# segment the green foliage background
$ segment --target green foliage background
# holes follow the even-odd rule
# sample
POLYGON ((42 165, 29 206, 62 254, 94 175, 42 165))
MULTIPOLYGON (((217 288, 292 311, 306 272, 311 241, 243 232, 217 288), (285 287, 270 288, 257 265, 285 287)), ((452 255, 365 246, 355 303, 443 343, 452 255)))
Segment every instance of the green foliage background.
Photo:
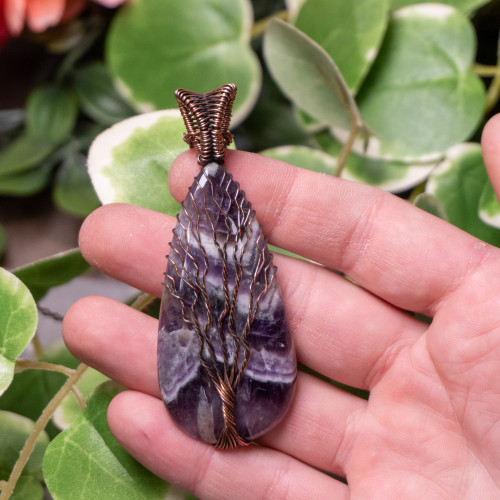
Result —
MULTIPOLYGON (((500 93, 500 68, 475 64, 477 34, 471 20, 479 8, 488 8, 488 0, 448 0, 440 4, 402 0, 273 0, 137 0, 116 10, 110 22, 103 22, 98 11, 82 15, 80 38, 68 44, 58 67, 43 85, 33 90, 24 109, 1 111, 0 195, 22 197, 50 188, 55 205, 81 219, 102 203, 127 202, 175 215, 180 207, 164 187, 171 162, 184 149, 182 120, 175 108, 173 93, 178 86, 203 93, 230 81, 239 87, 232 124, 237 147, 261 153, 307 169, 370 184, 405 196, 410 201, 492 244, 500 246, 500 209, 484 169, 477 138, 500 93)), ((106 499, 139 498, 193 498, 150 474, 117 444, 106 425, 106 407, 120 388, 74 359, 60 342, 38 354, 37 359, 26 360, 20 355, 30 342, 36 342, 37 303, 49 289, 65 283, 89 269, 77 248, 0 274, 0 326, 0 449, 9 451, 0 457, 0 498, 19 498, 42 499, 44 483, 55 499, 95 498, 106 499), (83 478, 82 463, 92 472, 83 478)), ((9 243, 0 225, 0 255, 9 243)))

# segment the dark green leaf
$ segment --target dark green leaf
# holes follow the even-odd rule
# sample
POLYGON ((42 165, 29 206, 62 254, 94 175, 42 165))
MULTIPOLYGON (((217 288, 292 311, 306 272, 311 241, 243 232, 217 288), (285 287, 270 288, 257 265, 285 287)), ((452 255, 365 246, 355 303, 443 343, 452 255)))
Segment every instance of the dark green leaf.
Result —
POLYGON ((51 288, 65 283, 82 274, 91 267, 83 258, 79 249, 73 249, 53 255, 18 268, 12 272, 25 283, 32 292, 37 301, 51 288))
POLYGON ((94 190, 87 172, 86 163, 86 157, 78 151, 68 156, 67 156, 58 172, 53 193, 53 198, 56 205, 62 210, 79 217, 85 217, 100 205, 100 203, 94 190))
POLYGON ((32 136, 41 138, 55 144, 58 144, 68 137, 74 126, 78 110, 75 100, 70 92, 55 86, 49 86, 36 89, 31 93, 26 106, 26 124, 28 132, 32 136))
POLYGON ((111 125, 136 113, 123 99, 117 91, 107 68, 103 63, 92 63, 76 71, 74 75, 74 86, 82 108, 87 115, 103 125, 111 125))
POLYGON ((1 224, 0 227, 0 258, 4 255, 6 248, 6 233, 4 228, 1 224))
POLYGON ((50 179, 53 166, 53 162, 48 159, 38 166, 16 174, 0 176, 0 194, 10 196, 27 196, 32 195, 40 191, 46 186, 50 179))
MULTIPOLYGON (((0 480, 7 480, 13 467, 19 456, 19 454, 34 426, 34 422, 26 417, 10 412, 4 411, 0 411, 0 448, 2 451, 0 454, 0 480)), ((46 432, 42 431, 37 440, 33 451, 17 483, 13 494, 10 498, 13 500, 37 500, 42 498, 43 494, 43 490, 38 478, 41 474, 42 457, 49 442, 49 438, 46 432)))
POLYGON ((3 150, 0 154, 0 179, 4 177, 19 174, 31 169, 44 160, 56 149, 57 145, 47 139, 39 137, 26 133, 22 133, 3 150))

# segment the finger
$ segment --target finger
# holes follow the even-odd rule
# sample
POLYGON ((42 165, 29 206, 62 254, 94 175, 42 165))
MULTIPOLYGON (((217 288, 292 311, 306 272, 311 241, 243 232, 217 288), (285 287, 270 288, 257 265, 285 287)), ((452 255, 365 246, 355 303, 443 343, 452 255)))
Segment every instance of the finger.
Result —
MULTIPOLYGON (((275 262, 278 266, 278 276, 286 308, 289 323, 296 345, 299 360, 316 371, 345 384, 369 390, 399 349, 412 342, 423 332, 425 326, 404 313, 321 266, 276 255, 275 262)), ((81 231, 80 244, 85 257, 95 266, 123 281, 159 296, 166 262, 163 252, 166 245, 164 231, 170 234, 172 219, 160 214, 128 205, 111 205, 100 209, 87 219, 81 231), (144 249, 152 255, 149 259, 144 249)), ((87 315, 89 321, 94 315, 87 315)))
POLYGON ((221 451, 189 438, 177 429, 166 412, 162 402, 148 395, 127 391, 114 398, 108 409, 108 419, 111 430, 119 442, 146 467, 161 477, 191 492, 198 497, 210 499, 299 498, 348 498, 347 486, 308 466, 275 450, 252 445, 240 449, 221 451))
MULTIPOLYGON (((71 308, 64 321, 63 328, 65 342, 72 353, 83 361, 126 387, 160 398, 160 393, 157 372, 156 341, 157 321, 150 317, 114 300, 102 297, 87 297, 71 308)), ((366 401, 345 392, 326 382, 299 371, 295 395, 292 405, 283 422, 266 436, 263 442, 314 466, 340 475, 344 473, 345 454, 341 448, 347 424, 353 413, 365 408, 366 401)))
POLYGON ((490 179, 498 199, 500 199, 500 113, 491 118, 483 129, 481 142, 485 165, 490 179))
MULTIPOLYGON (((432 315, 439 301, 456 288, 492 248, 475 244, 477 240, 453 226, 414 207, 399 198, 372 187, 355 183, 293 167, 280 161, 240 151, 229 151, 225 164, 244 189, 266 234, 272 243, 335 269, 341 270, 370 291, 399 307, 432 315)), ((178 156, 170 170, 169 183, 171 191, 177 199, 182 199, 199 168, 191 151, 178 156)))

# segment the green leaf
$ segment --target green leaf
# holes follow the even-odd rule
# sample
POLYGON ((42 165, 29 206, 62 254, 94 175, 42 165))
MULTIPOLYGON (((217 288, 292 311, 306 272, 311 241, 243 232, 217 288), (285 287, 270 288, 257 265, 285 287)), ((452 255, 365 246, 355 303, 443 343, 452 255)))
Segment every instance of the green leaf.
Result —
POLYGON ((184 124, 177 110, 166 110, 141 115, 127 119, 115 125, 98 136, 90 148, 88 160, 89 172, 96 192, 103 204, 117 202, 129 203, 172 215, 178 214, 180 205, 170 194, 167 184, 168 172, 172 162, 178 154, 186 150, 187 146, 183 140, 185 129, 184 124))
POLYGON ((426 192, 435 195, 443 205, 447 217, 450 222, 480 239, 496 246, 500 246, 500 231, 481 221, 478 212, 479 201, 485 185, 488 181, 486 170, 483 162, 480 144, 469 143, 456 145, 447 152, 447 158, 430 176, 426 186, 426 192))
POLYGON ((19 127, 23 124, 25 117, 25 113, 24 109, 12 109, 10 110, 0 110, 0 134, 5 134, 19 127))
POLYGON ((4 228, 0 223, 0 258, 4 255, 6 248, 6 233, 4 228))
POLYGON ((493 188, 489 181, 485 183, 485 184, 480 197, 479 206, 479 216, 481 220, 487 224, 496 228, 500 228, 500 205, 493 188))
POLYGON ((10 500, 42 500, 44 492, 43 491, 43 487, 39 479, 35 477, 30 475, 22 474, 17 481, 15 489, 12 496, 11 495, 10 500))
POLYGON ((90 266, 83 258, 78 248, 58 253, 15 269, 13 273, 26 284, 37 301, 51 288, 65 283, 82 274, 88 270, 90 266))
POLYGON ((281 146, 261 151, 259 154, 283 161, 295 166, 317 172, 334 175, 336 166, 336 162, 334 158, 320 150, 305 146, 281 146))
POLYGON ((35 334, 38 320, 37 308, 34 300, 27 287, 16 276, 4 269, 0 268, 0 353, 0 396, 11 383, 14 373, 15 362, 17 358, 27 346, 35 334))
POLYGON ((95 498, 105 500, 164 499, 168 490, 168 484, 148 471, 128 454, 116 441, 108 427, 106 414, 110 400, 121 390, 114 384, 108 381, 97 389, 89 400, 87 406, 70 427, 57 436, 48 446, 43 462, 43 472, 48 489, 55 500, 73 500, 95 498))
POLYGON ((340 72, 331 58, 325 50, 299 30, 287 23, 275 19, 270 22, 265 34, 263 50, 267 66, 272 76, 285 95, 297 106, 305 111, 315 119, 330 126, 336 126, 349 131, 355 123, 360 124, 361 120, 355 103, 340 72))
MULTIPOLYGON (((490 2, 492 0, 441 0, 437 3, 446 4, 452 6, 466 13, 467 15, 471 13, 480 7, 490 2)), ((410 5, 424 3, 436 3, 436 0, 391 0, 391 5, 393 9, 398 9, 410 5)))
POLYGON ((54 163, 48 159, 38 166, 12 175, 0 176, 0 194, 10 196, 29 196, 40 192, 47 184, 49 182, 54 163))
POLYGON ((414 205, 423 210, 442 219, 447 220, 446 212, 443 205, 437 197, 430 193, 426 192, 420 194, 415 198, 414 205))
POLYGON ((88 65, 76 71, 73 76, 74 86, 83 111, 97 122, 108 126, 113 124, 135 114, 134 110, 126 103, 116 89, 108 69, 103 63, 97 62, 88 65))
POLYGON ((302 126, 298 122, 295 111, 288 100, 283 96, 266 71, 264 75, 262 89, 259 99, 251 113, 242 125, 238 127, 236 141, 245 143, 245 150, 256 151, 286 144, 305 144, 309 141, 309 137, 302 126))
MULTIPOLYGON (((0 413, 0 448, 2 452, 0 455, 0 479, 7 479, 5 473, 11 471, 19 456, 19 453, 24 445, 26 440, 32 431, 35 425, 33 421, 25 417, 12 412, 2 410, 0 413)), ((42 469, 42 459, 49 442, 49 438, 46 432, 42 431, 36 443, 34 450, 24 468, 22 473, 38 476, 42 469)))
POLYGON ((34 90, 30 95, 26 107, 26 126, 29 134, 48 141, 57 144, 66 139, 74 127, 78 110, 75 100, 70 92, 55 86, 48 86, 34 90))
POLYGON ((385 39, 378 56, 358 95, 358 103, 363 119, 380 141, 380 156, 389 155, 407 161, 416 157, 440 153, 473 133, 481 118, 484 105, 484 89, 480 80, 469 70, 475 54, 475 38, 473 26, 464 15, 451 7, 437 4, 421 4, 396 11, 391 19, 385 39))
MULTIPOLYGON (((372 158, 353 152, 351 152, 347 159, 345 167, 342 173, 343 178, 371 185, 391 192, 398 193, 405 191, 423 182, 429 175, 436 164, 430 163, 407 163, 394 160, 393 161, 376 158, 372 158)), ((338 141, 334 139, 328 131, 316 134, 315 138, 322 149, 330 155, 335 158, 339 156, 342 146, 338 141)))
POLYGON ((386 28, 389 8, 389 0, 358 0, 354 2, 347 2, 343 0, 308 0, 302 7, 294 24, 299 29, 320 45, 330 56, 336 64, 350 90, 354 90, 358 88, 376 56, 386 28))
MULTIPOLYGON (((38 419, 44 409, 56 393, 66 381, 67 377, 60 373, 41 370, 25 370, 15 375, 11 384, 0 399, 0 409, 14 412, 34 420, 38 419)), ((72 368, 76 368, 80 362, 72 356, 66 348, 61 340, 54 343, 48 348, 45 349, 40 361, 44 361, 52 363, 59 364, 72 368)), ((50 436, 58 435, 58 431, 51 422, 46 429, 50 436)))
MULTIPOLYGON (((19 456, 19 454, 35 424, 32 420, 12 412, 0 411, 0 448, 2 452, 0 455, 0 480, 7 480, 13 467, 19 456)), ((33 451, 17 483, 13 494, 10 500, 41 500, 43 496, 43 488, 38 478, 41 474, 42 459, 49 442, 49 438, 46 432, 42 431, 38 438, 33 451)))
POLYGON ((44 138, 34 136, 27 133, 22 133, 3 150, 0 154, 0 179, 4 179, 5 177, 19 174, 31 169, 45 159, 56 149, 57 145, 50 141, 44 138))
POLYGON ((241 122, 251 109, 257 98, 260 86, 260 67, 257 59, 249 44, 252 15, 250 2, 246 0, 183 0, 139 0, 125 5, 114 18, 107 39, 107 59, 112 72, 135 105, 145 111, 175 107, 174 89, 185 88, 199 92, 206 92, 228 82, 234 82, 238 87, 238 94, 234 104, 233 124, 241 122))
MULTIPOLYGON (((68 394, 64 399, 55 412, 52 419, 55 425, 60 429, 67 429, 79 415, 82 412, 73 394, 68 394)), ((84 398, 87 399, 92 392, 97 386, 110 379, 93 368, 87 368, 87 369, 81 378, 77 383, 77 387, 84 398)))
POLYGON ((58 171, 53 192, 53 199, 56 205, 62 210, 78 217, 85 217, 100 205, 99 201, 90 181, 86 166, 86 157, 81 153, 77 151, 65 158, 61 167, 58 171))

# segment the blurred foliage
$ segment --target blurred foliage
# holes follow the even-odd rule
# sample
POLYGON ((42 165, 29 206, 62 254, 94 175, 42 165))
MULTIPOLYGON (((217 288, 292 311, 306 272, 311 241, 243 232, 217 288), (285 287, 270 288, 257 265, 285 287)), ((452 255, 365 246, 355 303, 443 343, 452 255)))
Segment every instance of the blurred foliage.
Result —
MULTIPOLYGON (((26 31, 22 36, 44 46, 52 55, 41 82, 30 91, 23 109, 0 110, 0 196, 27 197, 46 189, 59 209, 82 218, 100 204, 123 200, 174 215, 179 206, 164 186, 172 160, 186 147, 182 140, 183 122, 175 108, 173 93, 177 86, 203 92, 230 81, 239 87, 233 122, 236 147, 270 156, 327 175, 337 175, 404 195, 422 208, 495 245, 500 245, 500 208, 487 177, 477 141, 488 114, 499 103, 500 67, 497 61, 476 61, 477 32, 472 21, 492 6, 487 0, 448 0, 442 4, 404 0, 286 0, 137 0, 112 11, 91 4, 74 22, 35 35, 26 31)), ((105 412, 110 400, 119 390, 96 373, 88 372, 60 344, 41 351, 34 336, 37 314, 35 304, 46 292, 89 269, 77 249, 1 273, 2 308, 0 312, 0 378, 2 435, 9 435, 9 455, 5 455, 0 472, 4 491, 12 487, 9 469, 21 469, 13 498, 41 497, 40 474, 56 499, 75 499, 73 485, 81 482, 81 469, 73 465, 88 460, 94 480, 87 484, 95 498, 163 498, 167 495, 192 498, 152 476, 119 447, 107 427, 105 412), (38 358, 30 362, 18 357, 31 340, 38 358), (34 451, 20 450, 28 434, 38 438, 34 451)), ((0 226, 0 256, 8 240, 0 226)), ((498 53, 498 46, 487 48, 488 55, 498 53)))

